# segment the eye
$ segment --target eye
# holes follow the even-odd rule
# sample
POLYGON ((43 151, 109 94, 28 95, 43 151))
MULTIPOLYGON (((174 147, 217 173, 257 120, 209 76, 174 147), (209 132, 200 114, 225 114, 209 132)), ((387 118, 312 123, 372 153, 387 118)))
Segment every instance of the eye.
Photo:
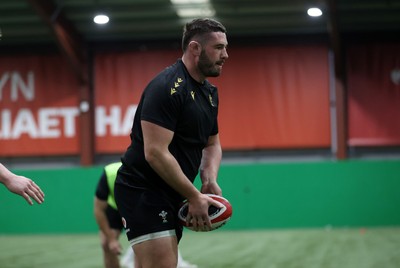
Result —
POLYGON ((218 45, 217 44, 216 49, 221 50, 228 48, 224 45, 218 45))

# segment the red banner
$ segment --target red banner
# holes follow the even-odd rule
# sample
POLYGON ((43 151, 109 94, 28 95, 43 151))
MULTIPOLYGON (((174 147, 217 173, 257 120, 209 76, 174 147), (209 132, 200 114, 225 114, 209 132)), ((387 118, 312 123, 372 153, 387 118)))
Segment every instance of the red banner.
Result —
MULTIPOLYGON (((289 46, 285 47, 256 47, 230 48, 228 52, 230 57, 224 66, 222 75, 210 81, 219 87, 220 101, 220 112, 219 117, 221 141, 224 149, 308 148, 329 147, 330 143, 328 72, 328 49, 323 46, 289 46)), ((79 154, 79 131, 77 121, 79 114, 79 86, 77 81, 69 67, 61 56, 2 57, 0 72, 0 149, 0 156, 59 155, 79 154)), ((95 58, 94 74, 96 153, 123 153, 129 144, 129 136, 133 118, 141 93, 151 79, 158 73, 176 61, 182 55, 179 50, 161 50, 97 54, 95 58)))
POLYGON ((220 89, 220 117, 221 141, 224 149, 258 149, 281 148, 318 148, 330 146, 329 88, 328 49, 324 46, 289 46, 285 47, 254 47, 234 49, 228 51, 230 57, 224 66, 222 77, 212 80, 220 89))
POLYGON ((101 153, 117 153, 124 152, 130 142, 129 136, 132 125, 134 115, 142 92, 146 86, 155 75, 173 63, 181 56, 180 51, 148 51, 142 52, 109 53, 97 55, 95 67, 95 78, 96 128, 96 138, 95 142, 96 152, 101 153))
POLYGON ((78 141, 79 131, 77 121, 80 112, 77 107, 78 99, 78 84, 74 74, 70 72, 68 66, 63 57, 59 56, 23 56, 19 57, 2 57, 0 71, 0 156, 22 156, 61 155, 78 154, 78 141))
POLYGON ((377 145, 379 146, 400 145, 400 45, 376 44, 374 45, 354 45, 350 47, 347 52, 348 56, 348 113, 349 145, 356 146, 369 146, 377 145))

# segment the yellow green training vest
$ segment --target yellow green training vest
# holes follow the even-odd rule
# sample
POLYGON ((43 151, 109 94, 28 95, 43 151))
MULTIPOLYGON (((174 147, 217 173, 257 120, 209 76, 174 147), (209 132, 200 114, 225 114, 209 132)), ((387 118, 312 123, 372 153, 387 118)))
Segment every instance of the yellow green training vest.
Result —
POLYGON ((109 194, 107 200, 108 205, 117 210, 117 207, 114 196, 114 186, 117 174, 117 172, 119 168, 122 164, 119 162, 115 163, 109 164, 103 169, 105 169, 106 179, 107 177, 107 182, 109 189, 109 194))

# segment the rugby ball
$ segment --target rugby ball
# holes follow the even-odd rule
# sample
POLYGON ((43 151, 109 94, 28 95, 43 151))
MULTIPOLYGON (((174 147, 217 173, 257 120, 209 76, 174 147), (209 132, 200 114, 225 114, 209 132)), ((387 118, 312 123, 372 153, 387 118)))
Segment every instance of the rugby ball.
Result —
MULTIPOLYGON (((232 215, 232 207, 229 201, 225 198, 217 195, 211 194, 206 194, 212 198, 216 201, 221 204, 221 208, 211 205, 208 210, 209 217, 211 222, 211 230, 207 230, 210 231, 215 230, 219 228, 225 224, 229 221, 232 215)), ((188 203, 186 199, 181 205, 178 213, 178 217, 181 224, 185 227, 191 230, 194 230, 192 224, 187 222, 186 219, 188 212, 188 203)))

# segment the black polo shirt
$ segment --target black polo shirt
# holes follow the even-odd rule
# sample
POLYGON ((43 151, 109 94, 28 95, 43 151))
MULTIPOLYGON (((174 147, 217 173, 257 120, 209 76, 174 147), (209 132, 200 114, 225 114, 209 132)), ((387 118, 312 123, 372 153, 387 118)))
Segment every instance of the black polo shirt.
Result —
POLYGON ((148 84, 143 93, 136 112, 130 137, 131 143, 126 152, 122 157, 124 178, 118 179, 116 183, 122 183, 131 187, 163 189, 167 194, 178 195, 161 177, 159 177, 146 161, 144 156, 143 135, 140 121, 143 120, 151 122, 174 132, 173 139, 168 149, 176 159, 186 176, 193 182, 199 170, 203 150, 208 141, 209 137, 218 133, 217 117, 218 113, 218 89, 207 81, 201 84, 194 80, 189 74, 180 58, 175 64, 167 68, 160 73, 148 84))

